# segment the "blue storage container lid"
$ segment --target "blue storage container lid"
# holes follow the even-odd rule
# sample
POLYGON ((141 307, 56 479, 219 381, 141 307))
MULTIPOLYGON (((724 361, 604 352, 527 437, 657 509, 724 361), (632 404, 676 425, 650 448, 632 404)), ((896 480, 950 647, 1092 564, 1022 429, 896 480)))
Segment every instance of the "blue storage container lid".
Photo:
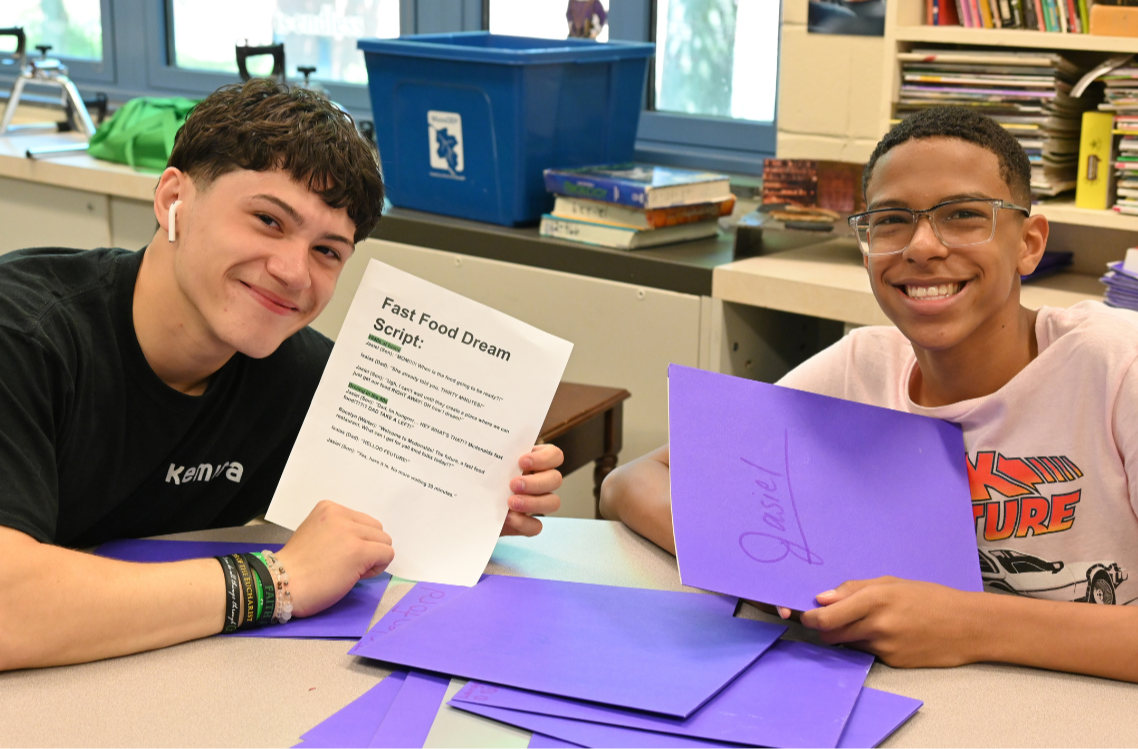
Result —
POLYGON ((587 62, 608 62, 629 59, 641 59, 651 57, 656 49, 653 43, 615 41, 603 43, 582 39, 544 39, 491 34, 485 31, 444 34, 411 35, 393 39, 358 39, 357 47, 365 52, 414 57, 512 65, 587 62))

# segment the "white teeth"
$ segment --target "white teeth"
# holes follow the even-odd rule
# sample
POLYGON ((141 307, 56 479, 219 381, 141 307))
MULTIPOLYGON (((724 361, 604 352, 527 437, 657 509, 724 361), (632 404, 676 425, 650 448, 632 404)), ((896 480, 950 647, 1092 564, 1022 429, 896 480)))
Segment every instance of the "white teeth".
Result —
POLYGON ((932 286, 925 286, 905 285, 905 292, 909 297, 917 299, 938 299, 950 297, 958 293, 962 288, 963 284, 958 282, 957 283, 943 284, 932 286))

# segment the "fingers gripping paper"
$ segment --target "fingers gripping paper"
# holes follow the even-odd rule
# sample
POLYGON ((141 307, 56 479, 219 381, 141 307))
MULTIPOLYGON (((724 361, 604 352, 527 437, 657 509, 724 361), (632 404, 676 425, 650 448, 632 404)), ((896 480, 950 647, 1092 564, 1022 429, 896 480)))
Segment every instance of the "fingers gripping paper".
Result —
POLYGON ((470 586, 475 583, 489 560, 507 512, 508 480, 520 474, 517 459, 532 448, 573 345, 499 312, 372 259, 358 289, 266 516, 268 520, 294 530, 320 500, 329 499, 378 519, 391 536, 396 555, 388 571, 402 578, 470 586))

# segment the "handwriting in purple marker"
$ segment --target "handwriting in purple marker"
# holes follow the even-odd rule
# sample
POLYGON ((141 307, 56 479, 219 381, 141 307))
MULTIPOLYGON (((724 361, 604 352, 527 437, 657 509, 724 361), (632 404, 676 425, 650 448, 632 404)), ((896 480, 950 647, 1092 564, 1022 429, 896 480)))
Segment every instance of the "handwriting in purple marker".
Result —
POLYGON ((810 549, 798 515, 790 479, 789 462, 789 434, 784 431, 784 472, 781 473, 741 457, 741 461, 761 474, 752 481, 762 492, 751 492, 759 496, 759 502, 763 509, 762 521, 765 527, 764 531, 748 531, 739 536, 739 544, 744 553, 754 561, 762 563, 778 562, 790 555, 812 565, 824 565, 823 559, 810 549))

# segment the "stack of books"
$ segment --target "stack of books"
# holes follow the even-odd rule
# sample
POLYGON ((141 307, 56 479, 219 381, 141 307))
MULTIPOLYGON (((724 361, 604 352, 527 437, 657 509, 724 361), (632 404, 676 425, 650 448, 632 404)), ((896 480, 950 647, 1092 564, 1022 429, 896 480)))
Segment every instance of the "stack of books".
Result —
POLYGON ((621 164, 573 169, 549 169, 544 172, 546 189, 557 197, 552 213, 543 215, 539 233, 544 236, 620 249, 629 250, 715 236, 718 230, 718 219, 731 213, 735 203, 727 175, 639 164, 621 164))
POLYGON ((1125 66, 1116 69, 1100 78, 1105 84, 1104 101, 1098 105, 1099 109, 1114 115, 1113 133, 1121 136, 1117 145, 1117 154, 1115 158, 1115 181, 1117 198, 1113 207, 1115 211, 1129 215, 1138 215, 1138 66, 1125 66))
POLYGON ((958 25, 975 28, 988 28, 1023 29, 1062 33, 1089 33, 1088 6, 1092 4, 1091 0, 926 0, 926 25, 958 25))
POLYGON ((1071 90, 1085 70, 1059 53, 1041 52, 1011 52, 995 50, 958 50, 920 49, 897 54, 901 65, 902 83, 896 111, 898 119, 925 108, 943 105, 967 106, 991 117, 1016 136, 1026 151, 1032 166, 1032 192, 1037 197, 1050 197, 1075 188, 1078 163, 1081 114, 1099 104, 1097 87, 1077 98, 1071 96, 1071 90))

